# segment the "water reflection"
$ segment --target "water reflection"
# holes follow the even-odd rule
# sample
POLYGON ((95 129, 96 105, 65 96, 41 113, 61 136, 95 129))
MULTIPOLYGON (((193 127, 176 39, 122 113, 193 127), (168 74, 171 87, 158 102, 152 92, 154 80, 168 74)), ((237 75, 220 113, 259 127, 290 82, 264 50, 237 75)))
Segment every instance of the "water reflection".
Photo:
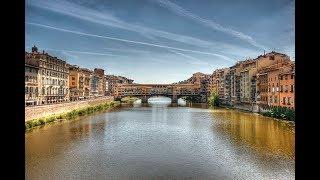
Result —
POLYGON ((217 109, 212 111, 212 116, 219 121, 212 126, 212 128, 222 134, 226 134, 230 136, 234 143, 238 145, 244 144, 249 146, 256 151, 259 155, 264 156, 272 154, 274 156, 290 158, 295 159, 295 144, 294 127, 291 126, 285 123, 279 122, 267 117, 264 117, 257 115, 249 113, 245 113, 234 110, 217 109))
POLYGON ((161 177, 165 179, 289 179, 294 179, 294 128, 286 126, 280 123, 261 116, 225 109, 206 109, 204 105, 199 104, 187 105, 193 107, 172 107, 169 101, 158 101, 152 100, 146 105, 137 102, 133 107, 123 107, 107 113, 99 113, 76 120, 63 123, 59 123, 36 130, 26 134, 26 179, 149 179, 161 177))

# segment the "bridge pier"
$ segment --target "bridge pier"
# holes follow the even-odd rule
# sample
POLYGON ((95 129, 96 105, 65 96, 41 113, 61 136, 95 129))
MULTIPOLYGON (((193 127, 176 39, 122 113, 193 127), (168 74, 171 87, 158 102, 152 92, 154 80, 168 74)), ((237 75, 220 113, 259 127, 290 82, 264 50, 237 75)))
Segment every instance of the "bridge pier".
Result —
POLYGON ((145 104, 148 103, 148 98, 146 97, 141 97, 140 100, 141 98, 141 103, 145 104))

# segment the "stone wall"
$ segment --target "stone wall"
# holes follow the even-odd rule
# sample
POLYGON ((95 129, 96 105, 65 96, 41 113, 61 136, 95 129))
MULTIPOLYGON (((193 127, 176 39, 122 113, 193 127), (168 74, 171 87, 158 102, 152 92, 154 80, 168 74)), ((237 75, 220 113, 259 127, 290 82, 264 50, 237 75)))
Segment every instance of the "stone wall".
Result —
POLYGON ((38 118, 49 116, 51 115, 64 113, 69 112, 76 109, 83 108, 88 106, 101 104, 107 102, 113 101, 113 97, 112 96, 109 96, 105 97, 93 99, 82 101, 69 102, 56 104, 44 105, 28 107, 25 107, 25 121, 27 121, 38 118))

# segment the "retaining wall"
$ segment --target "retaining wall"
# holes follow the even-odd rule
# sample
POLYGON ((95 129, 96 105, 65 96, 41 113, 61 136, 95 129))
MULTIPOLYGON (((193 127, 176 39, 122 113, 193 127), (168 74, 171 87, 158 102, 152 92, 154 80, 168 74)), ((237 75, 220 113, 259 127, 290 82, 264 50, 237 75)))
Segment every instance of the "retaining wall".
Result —
POLYGON ((69 112, 76 109, 83 108, 88 106, 101 104, 107 102, 113 101, 114 100, 112 96, 107 96, 105 97, 99 98, 81 101, 69 102, 57 104, 43 105, 39 106, 25 107, 25 121, 27 121, 38 118, 49 116, 56 114, 59 114, 69 112))

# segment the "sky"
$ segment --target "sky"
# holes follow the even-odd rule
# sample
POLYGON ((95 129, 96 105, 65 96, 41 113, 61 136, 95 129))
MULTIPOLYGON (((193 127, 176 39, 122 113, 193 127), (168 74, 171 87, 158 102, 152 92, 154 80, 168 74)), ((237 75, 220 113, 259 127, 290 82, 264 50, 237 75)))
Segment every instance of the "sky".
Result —
POLYGON ((275 51, 287 54, 293 61, 295 52, 295 31, 294 27, 295 11, 295 2, 290 0, 185 0, 41 0, 26 0, 25 33, 25 48, 29 53, 33 45, 37 46, 40 51, 44 50, 50 54, 66 61, 70 64, 75 64, 85 68, 105 68, 105 74, 121 75, 133 79, 137 83, 171 83, 187 79, 195 72, 211 73, 218 68, 230 67, 238 61, 256 57, 265 52, 275 51))

